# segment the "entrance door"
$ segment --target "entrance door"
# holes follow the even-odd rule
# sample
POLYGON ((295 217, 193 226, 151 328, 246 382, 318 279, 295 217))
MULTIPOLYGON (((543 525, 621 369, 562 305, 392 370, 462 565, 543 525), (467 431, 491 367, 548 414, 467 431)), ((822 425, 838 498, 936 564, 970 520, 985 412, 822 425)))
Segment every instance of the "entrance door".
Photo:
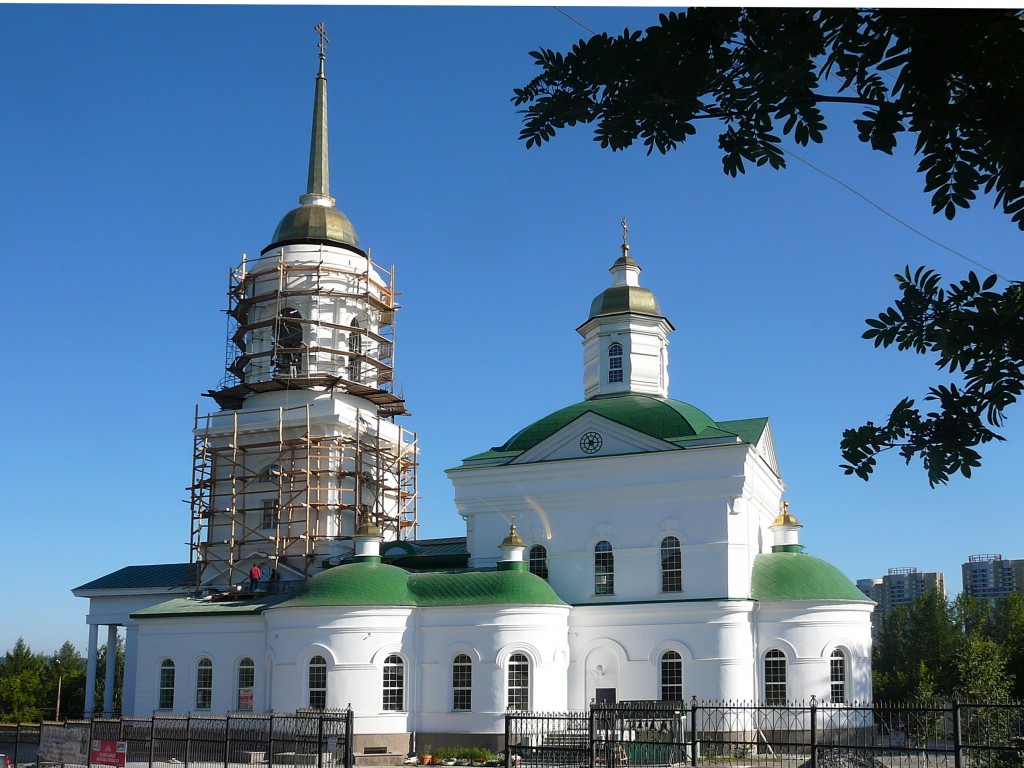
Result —
POLYGON ((616 704, 616 688, 596 688, 595 693, 595 700, 597 704, 616 704))

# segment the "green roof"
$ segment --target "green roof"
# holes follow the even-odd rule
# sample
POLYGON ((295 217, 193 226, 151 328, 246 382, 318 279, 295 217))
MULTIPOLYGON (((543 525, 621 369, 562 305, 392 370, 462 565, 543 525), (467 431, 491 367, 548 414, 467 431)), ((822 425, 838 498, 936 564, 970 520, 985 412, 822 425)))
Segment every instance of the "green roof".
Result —
POLYGON ((775 552, 759 554, 755 559, 751 582, 751 597, 761 602, 801 600, 833 600, 871 602, 838 568, 823 560, 803 553, 775 552))
POLYGON ((189 563, 173 563, 171 564, 162 564, 127 566, 111 573, 100 577, 73 589, 73 591, 84 590, 167 588, 186 587, 195 583, 195 566, 189 563))
POLYGON ((344 606, 442 606, 519 604, 526 605, 564 605, 547 582, 532 573, 518 571, 442 571, 411 574, 402 568, 375 562, 356 562, 335 567, 312 578, 279 607, 344 606))
POLYGON ((593 413, 653 437, 680 445, 690 441, 736 437, 742 442, 757 445, 769 421, 766 417, 752 419, 718 422, 696 407, 684 402, 648 394, 625 393, 600 396, 565 407, 538 420, 517 433, 504 444, 468 457, 464 461, 501 463, 512 459, 540 443, 586 413, 593 413))
POLYGON ((177 598, 131 613, 131 618, 146 618, 192 616, 221 616, 258 615, 271 606, 281 602, 288 597, 284 594, 279 594, 236 600, 213 600, 190 597, 177 598))
POLYGON ((285 605, 291 607, 338 605, 343 606, 389 605, 394 606, 411 606, 416 604, 406 584, 410 574, 398 567, 377 562, 356 562, 332 568, 315 576, 294 592, 285 605))
POLYGON ((474 571, 426 573, 411 575, 409 582, 410 589, 416 597, 419 606, 516 604, 529 605, 565 605, 546 581, 527 571, 503 570, 499 571, 474 571))

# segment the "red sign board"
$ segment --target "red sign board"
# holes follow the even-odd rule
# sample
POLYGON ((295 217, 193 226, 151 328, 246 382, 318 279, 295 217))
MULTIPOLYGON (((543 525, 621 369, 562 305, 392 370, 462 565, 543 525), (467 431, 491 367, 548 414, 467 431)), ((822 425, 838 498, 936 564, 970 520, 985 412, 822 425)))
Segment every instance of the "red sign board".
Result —
POLYGON ((102 740, 94 739, 91 743, 90 763, 94 765, 111 766, 118 768, 124 768, 126 761, 127 741, 102 740))

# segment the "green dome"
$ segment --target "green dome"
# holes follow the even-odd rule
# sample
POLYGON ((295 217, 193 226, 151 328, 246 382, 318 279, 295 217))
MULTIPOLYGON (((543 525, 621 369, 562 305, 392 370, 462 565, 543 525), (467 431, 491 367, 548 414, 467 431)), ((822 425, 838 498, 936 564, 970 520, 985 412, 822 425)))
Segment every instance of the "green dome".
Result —
POLYGON ((593 300, 588 320, 600 316, 631 313, 662 317, 660 307, 653 293, 647 288, 637 285, 615 285, 606 289, 593 300))
POLYGON ((411 574, 402 568, 377 562, 355 562, 332 568, 310 579, 278 607, 361 606, 422 606, 501 605, 564 605, 547 582, 535 575, 522 571, 467 571, 431 572, 411 574))
POLYGON ((493 571, 437 572, 410 575, 409 586, 418 606, 473 605, 565 605, 546 581, 527 571, 505 570, 493 571))
POLYGON ((591 412, 641 432, 670 442, 697 435, 708 428, 718 428, 717 424, 705 413, 692 405, 676 400, 661 398, 653 395, 632 393, 603 396, 583 401, 559 410, 535 422, 519 432, 496 451, 524 451, 536 445, 585 413, 591 412))
POLYGON ((357 562, 336 567, 319 574, 310 579, 282 604, 283 607, 342 606, 415 606, 415 601, 408 588, 408 573, 400 568, 375 562, 357 562))
POLYGON ((775 552, 760 554, 755 558, 751 582, 751 598, 760 601, 829 600, 872 602, 839 569, 824 560, 801 553, 775 552))
POLYGON ((275 247, 291 243, 310 243, 351 246, 359 249, 359 241, 353 225, 345 215, 335 207, 313 204, 300 206, 288 212, 279 223, 273 235, 271 244, 266 247, 263 252, 275 247))

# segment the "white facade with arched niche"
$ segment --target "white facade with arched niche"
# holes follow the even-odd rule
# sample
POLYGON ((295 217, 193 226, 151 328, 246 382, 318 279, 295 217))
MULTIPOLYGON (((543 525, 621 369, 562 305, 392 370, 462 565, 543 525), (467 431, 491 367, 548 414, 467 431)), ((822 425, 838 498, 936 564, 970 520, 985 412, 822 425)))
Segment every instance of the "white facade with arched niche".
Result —
POLYGON ((326 188, 326 83, 320 56, 308 191, 281 221, 259 259, 245 262, 232 278, 232 380, 211 394, 221 409, 196 421, 192 508, 192 564, 127 567, 75 589, 90 600, 90 685, 94 687, 98 625, 126 626, 124 715, 287 711, 308 708, 354 708, 357 757, 384 750, 386 761, 424 744, 499 744, 507 708, 547 711, 586 708, 593 700, 656 699, 853 701, 870 699, 870 602, 838 569, 802 551, 798 522, 781 501, 784 488, 768 418, 716 420, 697 407, 668 397, 668 335, 673 331, 624 243, 609 286, 595 298, 583 325, 583 400, 538 419, 499 445, 468 457, 447 472, 466 536, 420 541, 406 506, 416 490, 408 484, 418 449, 412 436, 395 422, 405 406, 391 388, 391 278, 375 268, 326 188))

